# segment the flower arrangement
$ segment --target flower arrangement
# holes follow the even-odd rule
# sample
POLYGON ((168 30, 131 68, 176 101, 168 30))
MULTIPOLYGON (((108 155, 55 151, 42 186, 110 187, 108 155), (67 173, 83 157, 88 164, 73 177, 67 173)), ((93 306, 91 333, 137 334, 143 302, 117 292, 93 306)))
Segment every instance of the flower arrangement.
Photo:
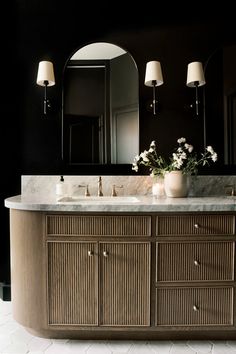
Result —
POLYGON ((168 162, 160 155, 158 155, 155 141, 151 142, 149 150, 146 150, 139 155, 135 156, 132 166, 132 169, 137 172, 140 164, 149 167, 152 176, 160 175, 164 176, 165 172, 178 171, 182 171, 183 174, 197 174, 199 166, 209 165, 210 161, 217 162, 217 154, 211 146, 207 146, 204 151, 200 156, 195 152, 193 146, 187 143, 185 138, 182 137, 177 140, 178 146, 173 152, 171 157, 168 162))

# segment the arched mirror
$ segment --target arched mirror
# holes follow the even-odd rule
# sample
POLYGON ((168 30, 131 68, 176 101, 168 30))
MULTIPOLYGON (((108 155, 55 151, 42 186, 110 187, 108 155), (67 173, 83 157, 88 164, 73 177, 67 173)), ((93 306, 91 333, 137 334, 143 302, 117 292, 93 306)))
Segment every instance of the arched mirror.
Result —
POLYGON ((205 73, 207 84, 205 88, 205 110, 206 132, 206 143, 213 145, 218 153, 222 165, 236 165, 236 72, 235 68, 236 58, 236 45, 233 44, 218 48, 210 55, 205 65, 205 73))
POLYGON ((132 163, 134 156, 139 153, 139 107, 138 74, 137 66, 132 56, 124 49, 111 43, 100 42, 87 45, 76 51, 67 61, 64 72, 63 83, 62 138, 62 146, 63 160, 70 165, 85 164, 128 164, 132 163))

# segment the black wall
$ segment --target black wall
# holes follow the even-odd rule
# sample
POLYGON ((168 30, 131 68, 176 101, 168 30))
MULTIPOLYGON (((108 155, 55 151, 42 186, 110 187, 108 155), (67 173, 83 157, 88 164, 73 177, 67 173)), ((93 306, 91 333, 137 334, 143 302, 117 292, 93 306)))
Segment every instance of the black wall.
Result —
MULTIPOLYGON (((2 154, 1 195, 0 281, 9 280, 9 224, 8 209, 4 208, 4 198, 20 193, 20 175, 25 174, 111 174, 133 174, 130 166, 120 166, 80 167, 75 170, 70 170, 61 162, 61 106, 63 70, 67 59, 75 49, 94 41, 107 41, 121 46, 129 51, 136 61, 139 73, 140 111, 140 151, 149 147, 151 140, 156 139, 158 146, 163 146, 163 153, 168 153, 175 144, 177 138, 184 136, 197 148, 202 146, 202 120, 193 119, 193 112, 188 108, 195 92, 186 87, 186 76, 187 64, 192 61, 199 60, 204 62, 216 47, 236 41, 236 23, 222 14, 220 22, 217 18, 201 18, 195 11, 195 17, 176 14, 174 21, 170 16, 169 9, 137 8, 130 11, 120 3, 120 5, 100 3, 96 5, 89 3, 83 5, 81 1, 17 0, 9 2, 2 10, 2 19, 6 16, 6 23, 2 29, 1 54, 2 92, 0 141, 2 154), (160 101, 160 109, 157 119, 147 110, 147 102, 151 99, 152 92, 150 88, 144 86, 145 67, 147 60, 161 60, 165 84, 158 89, 158 97, 160 101), (52 102, 53 110, 45 119, 42 105, 43 89, 35 84, 39 60, 53 60, 56 80, 56 85, 47 90, 52 102)), ((198 10, 202 15, 202 8, 198 10)))
MULTIPOLYGON (((156 20, 152 25, 139 14, 140 22, 134 16, 129 18, 120 16, 120 12, 115 12, 104 17, 102 4, 93 11, 87 13, 88 9, 71 4, 64 6, 57 4, 55 9, 51 2, 44 8, 39 0, 36 6, 27 4, 18 6, 18 12, 19 22, 17 31, 18 61, 20 69, 19 80, 21 84, 19 99, 19 109, 21 149, 20 153, 22 174, 37 173, 41 174, 98 173, 132 173, 129 167, 113 166, 100 166, 100 168, 92 166, 69 169, 61 162, 61 103, 63 70, 67 59, 75 49, 94 41, 106 41, 114 43, 128 50, 136 61, 139 73, 140 113, 140 150, 147 148, 151 140, 156 139, 164 154, 169 154, 178 137, 185 136, 199 150, 203 145, 203 128, 202 115, 196 120, 193 112, 189 107, 194 99, 194 90, 186 87, 187 63, 198 59, 204 63, 215 48, 234 41, 236 37, 236 27, 234 21, 227 20, 220 23, 216 20, 207 20, 187 22, 179 20, 172 23, 156 20), (42 110, 43 89, 35 84, 38 62, 43 59, 51 59, 54 64, 57 85, 47 90, 52 102, 54 110, 46 119, 43 115, 42 110), (144 85, 145 68, 146 62, 154 59, 161 60, 164 79, 164 85, 158 88, 158 98, 160 102, 160 109, 157 117, 153 117, 152 113, 147 111, 147 106, 152 96, 152 90, 144 85)), ((213 144, 217 151, 222 149, 223 144, 219 142, 220 139, 207 142, 213 144)), ((215 129, 221 131, 222 126, 215 125, 215 129)))

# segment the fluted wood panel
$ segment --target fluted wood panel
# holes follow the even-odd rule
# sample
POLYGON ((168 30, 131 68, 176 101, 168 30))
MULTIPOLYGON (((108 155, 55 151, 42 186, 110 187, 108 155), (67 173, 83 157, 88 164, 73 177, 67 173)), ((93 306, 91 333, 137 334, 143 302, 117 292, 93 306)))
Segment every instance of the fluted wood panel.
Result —
POLYGON ((79 236, 79 235, 88 236, 92 235, 95 236, 150 236, 151 234, 151 216, 82 216, 60 215, 48 215, 47 218, 47 235, 53 236, 54 235, 58 236, 62 235, 79 236))
POLYGON ((101 286, 100 293, 101 309, 100 324, 114 326, 150 326, 150 243, 102 243, 100 247, 101 260, 100 265, 101 275, 100 282, 101 286), (106 252, 106 257, 102 254, 106 252))
POLYGON ((14 319, 27 328, 42 328, 45 324, 47 320, 47 310, 45 305, 46 299, 46 295, 45 286, 46 282, 45 265, 45 250, 43 242, 43 228, 44 214, 38 211, 29 211, 10 209, 10 226, 11 274, 11 302, 14 319))
POLYGON ((69 325, 98 325, 98 301, 97 278, 97 243, 67 242, 47 242, 48 250, 48 310, 49 318, 48 320, 50 325, 58 324, 69 325), (92 251, 92 255, 88 254, 92 251))
POLYGON ((234 242, 203 242, 193 243, 184 242, 180 243, 157 243, 156 276, 156 281, 211 281, 234 280, 234 252, 235 246, 234 242))
POLYGON ((229 287, 221 288, 214 288, 162 288, 156 290, 156 301, 157 305, 156 310, 156 325, 171 326, 176 326, 221 325, 233 325, 233 288, 229 287))
POLYGON ((158 216, 156 220, 156 234, 162 236, 174 235, 178 236, 183 235, 221 235, 219 234, 231 235, 235 233, 235 219, 234 215, 182 215, 184 216, 178 215, 180 216, 158 216))

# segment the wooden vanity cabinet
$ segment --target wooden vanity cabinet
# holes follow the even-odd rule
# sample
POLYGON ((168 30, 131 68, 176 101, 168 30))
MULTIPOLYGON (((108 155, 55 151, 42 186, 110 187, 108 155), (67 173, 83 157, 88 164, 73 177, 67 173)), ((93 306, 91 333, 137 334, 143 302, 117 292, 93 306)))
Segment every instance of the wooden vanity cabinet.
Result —
POLYGON ((142 339, 234 339, 236 334, 235 289, 235 215, 231 213, 106 213, 61 213, 24 211, 11 209, 11 257, 13 314, 15 319, 33 333, 39 336, 55 338, 82 338, 99 339, 105 338, 142 339))

